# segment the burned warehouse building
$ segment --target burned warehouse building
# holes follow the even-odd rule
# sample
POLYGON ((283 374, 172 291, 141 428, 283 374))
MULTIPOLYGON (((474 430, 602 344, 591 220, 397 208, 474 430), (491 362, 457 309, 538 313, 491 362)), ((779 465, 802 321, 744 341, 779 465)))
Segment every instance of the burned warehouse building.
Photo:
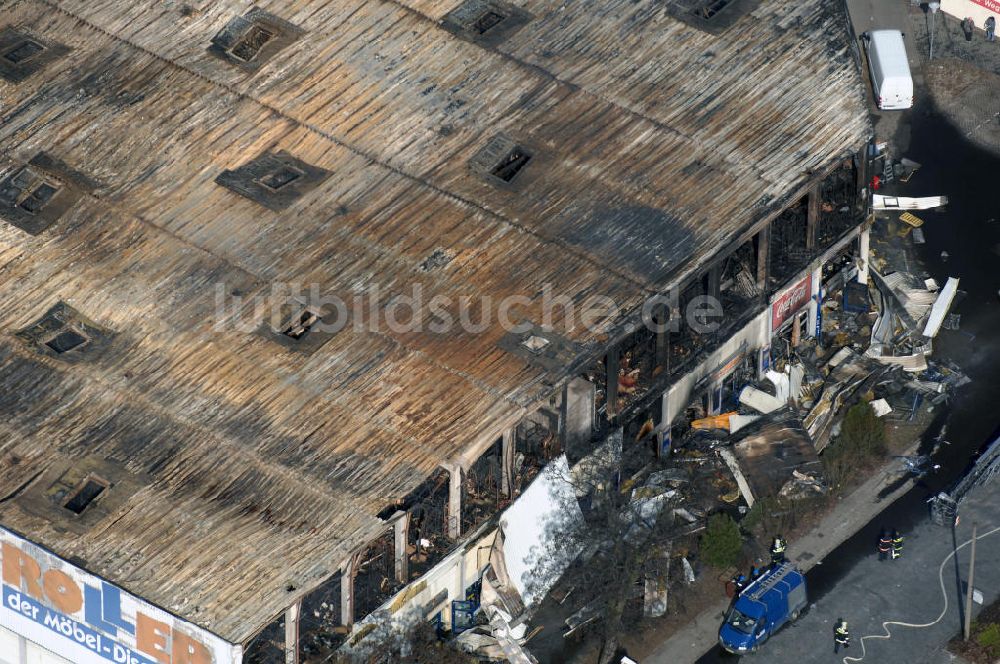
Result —
POLYGON ((523 610, 533 599, 516 553, 537 544, 538 505, 554 472, 571 470, 611 440, 663 457, 685 433, 693 403, 703 418, 726 412, 742 387, 774 368, 798 342, 820 330, 824 293, 868 278, 870 127, 852 32, 841 3, 818 0, 578 0, 572 3, 494 0, 304 0, 251 4, 233 1, 0 0, 0 533, 3 597, 0 613, 0 662, 215 664, 322 661, 375 642, 390 626, 420 620, 449 633, 479 605, 486 584, 523 610), (687 324, 707 297, 724 312, 711 327, 687 324))

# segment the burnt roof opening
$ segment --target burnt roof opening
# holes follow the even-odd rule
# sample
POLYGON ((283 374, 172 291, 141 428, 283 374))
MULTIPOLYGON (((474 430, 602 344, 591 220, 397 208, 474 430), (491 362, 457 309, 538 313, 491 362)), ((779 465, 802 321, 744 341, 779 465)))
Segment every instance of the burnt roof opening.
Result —
POLYGON ((474 21, 472 26, 478 34, 483 35, 501 23, 507 17, 496 11, 488 10, 474 21))
POLYGON ((675 18, 701 30, 713 34, 719 34, 738 20, 750 12, 759 4, 760 0, 662 0, 666 6, 667 12, 675 18))
POLYGON ((27 38, 3 53, 3 58, 8 61, 17 65, 25 62, 36 56, 40 53, 45 50, 44 46, 33 40, 27 38))
POLYGON ((0 29, 0 78, 16 84, 29 78, 42 70, 50 63, 67 53, 70 49, 48 39, 44 39, 18 28, 8 28, 0 29))
POLYGON ((317 324, 321 321, 321 317, 316 313, 308 309, 304 309, 294 316, 283 328, 282 334, 292 339, 297 340, 303 339, 312 329, 317 324))
POLYGON ((255 70, 267 62, 277 53, 292 43, 303 33, 302 29, 274 15, 254 7, 244 15, 232 18, 212 39, 208 52, 244 69, 255 70))
POLYGON ((441 22, 442 27, 458 37, 486 46, 495 46, 514 34, 532 18, 526 11, 504 0, 466 0, 446 15, 441 22))
POLYGON ((89 339, 84 335, 72 327, 68 327, 48 340, 44 342, 47 347, 60 354, 78 349, 88 343, 89 339))
POLYGON ((519 146, 514 146, 491 170, 492 175, 506 182, 511 182, 523 169, 531 159, 531 154, 519 146))
POLYGON ((260 26, 254 25, 249 30, 229 51, 233 56, 245 62, 250 62, 258 55, 263 46, 275 36, 275 33, 260 26))
POLYGON ((306 163, 283 151, 265 153, 237 168, 225 171, 216 178, 216 183, 232 191, 272 210, 279 211, 288 207, 299 198, 319 185, 331 175, 329 171, 306 163))
POLYGON ((39 181, 19 203, 19 207, 30 214, 36 214, 42 210, 52 199, 59 190, 57 186, 45 181, 39 181))
POLYGON ((303 172, 292 167, 283 165, 277 169, 261 176, 258 181, 266 187, 272 190, 278 190, 300 178, 304 175, 303 172))
POLYGON ((0 219, 32 235, 37 235, 48 229, 88 191, 93 191, 98 185, 94 181, 46 153, 40 152, 27 163, 13 163, 6 177, 0 178, 0 219))
POLYGON ((108 486, 107 482, 97 477, 91 476, 71 495, 64 504, 65 508, 78 515, 82 513, 107 490, 108 486))

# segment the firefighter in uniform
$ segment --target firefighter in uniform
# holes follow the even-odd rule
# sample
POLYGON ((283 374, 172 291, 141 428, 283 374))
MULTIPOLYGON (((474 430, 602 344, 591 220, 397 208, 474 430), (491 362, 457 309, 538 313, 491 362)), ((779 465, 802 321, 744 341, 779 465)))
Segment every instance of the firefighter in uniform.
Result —
POLYGON ((777 565, 785 562, 785 554, 786 544, 780 534, 774 538, 771 548, 771 559, 772 565, 777 565))
POLYGON ((889 556, 892 546, 892 539, 887 530, 883 528, 880 534, 877 548, 879 561, 885 561, 889 556))
POLYGON ((847 623, 843 618, 838 618, 834 631, 835 644, 834 647, 834 654, 838 653, 840 647, 848 648, 850 644, 850 637, 847 623))
POLYGON ((892 547, 891 556, 892 560, 900 558, 902 554, 903 542, 903 537, 895 528, 892 533, 892 547))

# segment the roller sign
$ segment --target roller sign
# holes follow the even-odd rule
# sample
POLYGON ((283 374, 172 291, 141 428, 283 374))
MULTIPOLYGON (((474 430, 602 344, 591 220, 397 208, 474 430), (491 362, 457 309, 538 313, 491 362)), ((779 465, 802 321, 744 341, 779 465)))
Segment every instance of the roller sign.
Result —
POLYGON ((0 610, 0 624, 33 642, 77 664, 238 664, 242 658, 241 649, 194 625, 181 620, 164 611, 77 567, 7 530, 0 528, 0 567, 2 579, 2 606, 0 610))

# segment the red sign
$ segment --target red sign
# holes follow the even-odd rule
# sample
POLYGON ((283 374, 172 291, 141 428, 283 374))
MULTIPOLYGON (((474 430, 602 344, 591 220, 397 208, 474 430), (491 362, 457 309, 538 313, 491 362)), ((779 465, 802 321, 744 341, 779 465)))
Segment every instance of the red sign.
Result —
POLYGON ((991 11, 1000 13, 1000 1, 996 0, 970 0, 975 4, 979 5, 991 11))
POLYGON ((772 303, 772 331, 777 331, 782 324, 809 302, 812 288, 811 280, 812 274, 810 273, 801 281, 787 291, 772 303))

